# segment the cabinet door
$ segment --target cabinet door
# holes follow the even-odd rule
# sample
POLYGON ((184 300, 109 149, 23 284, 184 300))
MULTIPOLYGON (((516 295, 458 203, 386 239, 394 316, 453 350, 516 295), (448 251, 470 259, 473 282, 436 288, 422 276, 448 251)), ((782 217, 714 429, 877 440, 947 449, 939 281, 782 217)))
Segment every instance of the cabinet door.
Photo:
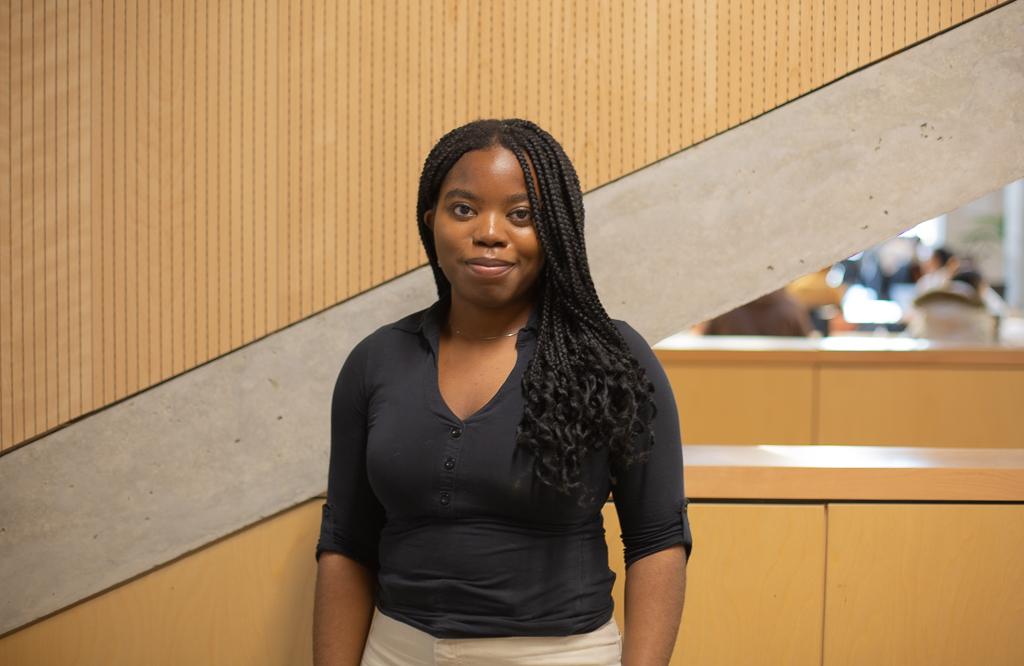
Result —
POLYGON ((952 448, 1024 448, 1024 411, 1020 407, 1024 386, 1024 370, 993 367, 969 368, 914 365, 900 366, 826 366, 821 367, 818 388, 818 430, 816 443, 827 445, 913 446, 952 448))
POLYGON ((295 507, 129 582, 0 639, 0 666, 50 666, 54 665, 97 666, 176 666, 180 665, 253 666, 307 665, 312 663, 312 611, 317 564, 312 557, 318 537, 323 500, 317 499, 295 507))
POLYGON ((679 411, 682 442, 686 444, 721 445, 813 445, 814 391, 813 371, 810 364, 728 363, 685 363, 666 361, 664 367, 671 383, 679 411))
MULTIPOLYGON (((825 508, 819 505, 690 504, 689 515, 696 544, 687 571, 687 595, 682 624, 671 664, 688 666, 719 664, 752 665, 761 664, 814 665, 821 664, 822 614, 824 594, 825 530, 825 508)), ((619 524, 611 504, 605 508, 605 526, 609 543, 610 563, 617 576, 614 592, 617 622, 622 627, 624 569, 619 524)))
POLYGON ((1024 661, 1024 505, 859 505, 845 504, 828 506, 828 550, 825 612, 825 666, 862 665, 934 666, 972 664, 1020 666, 1024 661))

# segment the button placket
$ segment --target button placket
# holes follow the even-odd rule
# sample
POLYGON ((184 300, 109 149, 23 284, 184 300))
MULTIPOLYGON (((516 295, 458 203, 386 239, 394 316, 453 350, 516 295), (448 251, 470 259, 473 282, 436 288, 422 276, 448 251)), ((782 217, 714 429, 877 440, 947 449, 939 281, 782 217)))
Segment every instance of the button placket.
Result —
POLYGON ((448 441, 441 460, 441 480, 438 497, 439 504, 442 508, 442 513, 448 517, 454 517, 453 497, 455 469, 462 442, 463 428, 458 426, 448 427, 448 441))

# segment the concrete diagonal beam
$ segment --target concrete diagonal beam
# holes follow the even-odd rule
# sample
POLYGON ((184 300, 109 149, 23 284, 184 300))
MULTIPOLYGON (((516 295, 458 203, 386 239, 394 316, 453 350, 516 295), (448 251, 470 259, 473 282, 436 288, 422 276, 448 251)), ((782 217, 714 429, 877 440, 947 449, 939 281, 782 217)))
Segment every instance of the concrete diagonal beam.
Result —
POLYGON ((1015 2, 816 91, 752 121, 587 194, 588 238, 597 286, 612 316, 629 321, 652 342, 726 311, 988 193, 1024 175, 1024 2, 1015 2))
MULTIPOLYGON (((627 319, 652 341, 733 307, 1024 176, 1024 2, 1015 2, 703 143, 587 194, 588 240, 596 282, 613 316, 627 319)), ((328 458, 328 410, 335 374, 352 346, 373 329, 432 302, 432 279, 422 268, 172 380, 0 458, 0 635, 54 612, 324 491, 328 458)))

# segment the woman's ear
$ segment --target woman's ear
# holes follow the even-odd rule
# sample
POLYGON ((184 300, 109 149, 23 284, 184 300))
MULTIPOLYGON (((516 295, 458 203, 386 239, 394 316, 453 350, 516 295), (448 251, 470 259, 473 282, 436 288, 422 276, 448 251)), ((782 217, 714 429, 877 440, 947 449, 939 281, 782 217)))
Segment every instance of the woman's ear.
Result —
POLYGON ((426 227, 432 231, 433 230, 433 226, 435 210, 434 208, 427 210, 424 214, 423 221, 426 227))

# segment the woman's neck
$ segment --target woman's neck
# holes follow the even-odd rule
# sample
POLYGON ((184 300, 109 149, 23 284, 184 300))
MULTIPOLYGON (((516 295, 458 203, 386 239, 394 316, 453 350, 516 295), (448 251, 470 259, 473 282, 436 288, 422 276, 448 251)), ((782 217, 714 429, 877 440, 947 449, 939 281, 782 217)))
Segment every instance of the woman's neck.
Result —
POLYGON ((500 338, 516 332, 527 324, 533 306, 534 296, 497 308, 482 307, 464 300, 453 294, 448 319, 449 327, 457 334, 474 339, 500 338))

